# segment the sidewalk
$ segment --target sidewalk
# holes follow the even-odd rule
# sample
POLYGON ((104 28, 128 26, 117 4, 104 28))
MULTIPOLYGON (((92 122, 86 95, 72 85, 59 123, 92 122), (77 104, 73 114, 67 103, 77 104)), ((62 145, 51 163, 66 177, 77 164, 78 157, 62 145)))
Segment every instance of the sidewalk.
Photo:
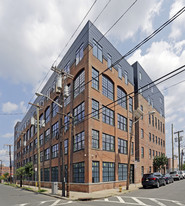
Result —
MULTIPOLYGON (((70 191, 70 196, 69 198, 61 196, 62 192, 61 190, 58 190, 58 194, 54 195, 52 193, 52 189, 48 188, 40 188, 45 190, 47 191, 40 193, 42 194, 58 198, 62 199, 73 200, 81 200, 81 201, 98 199, 103 198, 107 198, 113 196, 117 196, 126 193, 136 190, 143 185, 139 184, 132 184, 129 186, 129 190, 126 190, 126 187, 122 187, 122 192, 119 192, 119 188, 114 189, 110 189, 106 190, 98 191, 90 193, 78 192, 70 191)), ((38 190, 38 188, 34 186, 32 186, 24 185, 24 187, 30 188, 34 191, 37 192, 38 190)))

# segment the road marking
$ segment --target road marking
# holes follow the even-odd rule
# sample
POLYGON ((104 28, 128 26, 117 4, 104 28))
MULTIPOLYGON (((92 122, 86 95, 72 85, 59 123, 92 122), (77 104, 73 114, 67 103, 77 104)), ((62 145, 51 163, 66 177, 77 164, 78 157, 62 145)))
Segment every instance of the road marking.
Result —
POLYGON ((107 198, 105 198, 104 201, 109 201, 109 199, 107 198))
POLYGON ((131 197, 132 199, 138 203, 140 204, 138 205, 146 205, 146 204, 142 202, 142 201, 135 197, 131 197))
POLYGON ((57 200, 51 205, 49 206, 53 206, 57 205, 60 201, 61 200, 57 200))
POLYGON ((180 206, 185 206, 185 205, 177 201, 171 201, 174 203, 180 206))
POLYGON ((166 205, 160 202, 156 199, 152 198, 147 198, 161 206, 166 206, 166 205))
POLYGON ((125 202, 120 196, 116 196, 121 203, 125 203, 125 202))
POLYGON ((49 201, 44 201, 40 202, 39 206, 40 205, 41 205, 48 202, 53 202, 53 200, 47 200, 49 201))
POLYGON ((28 203, 23 203, 25 204, 21 204, 18 206, 24 206, 30 204, 28 203))

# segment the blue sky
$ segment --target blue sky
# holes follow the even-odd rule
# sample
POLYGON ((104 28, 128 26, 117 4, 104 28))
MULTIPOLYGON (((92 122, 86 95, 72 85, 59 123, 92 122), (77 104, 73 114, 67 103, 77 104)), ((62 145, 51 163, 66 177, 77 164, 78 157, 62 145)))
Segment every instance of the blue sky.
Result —
MULTIPOLYGON (((95 25, 104 34, 134 1, 126 0, 97 0, 94 6, 68 45, 64 48, 69 39, 93 3, 93 0, 86 1, 84 0, 70 0, 56 1, 42 0, 38 1, 34 0, 19 0, 15 1, 9 0, 4 1, 0 0, 0 28, 1 26, 0 39, 1 44, 0 51, 0 158, 9 166, 7 149, 4 144, 13 144, 13 132, 15 123, 21 120, 29 107, 27 102, 34 101, 36 91, 40 91, 48 78, 51 74, 50 68, 55 60, 57 65, 76 37, 88 20, 93 22, 108 1, 108 6, 95 23, 95 25), (49 71, 46 79, 45 77, 49 71)), ((125 16, 116 24, 106 36, 118 50, 123 55, 131 49, 153 31, 185 5, 185 0, 138 0, 125 16)), ((131 64, 138 60, 153 80, 185 64, 185 41, 184 37, 185 25, 185 12, 181 16, 152 39, 126 59, 131 64)), ((171 152, 171 124, 174 123, 174 131, 183 129, 185 132, 185 107, 183 102, 185 93, 185 82, 180 83, 179 82, 185 80, 185 74, 183 73, 170 80, 163 83, 159 87, 165 96, 166 126, 166 153, 170 158, 171 152), (177 86, 169 87, 175 83, 179 83, 177 86)), ((175 142, 175 154, 177 154, 177 146, 175 142)), ((180 143, 185 147, 185 140, 180 143)))

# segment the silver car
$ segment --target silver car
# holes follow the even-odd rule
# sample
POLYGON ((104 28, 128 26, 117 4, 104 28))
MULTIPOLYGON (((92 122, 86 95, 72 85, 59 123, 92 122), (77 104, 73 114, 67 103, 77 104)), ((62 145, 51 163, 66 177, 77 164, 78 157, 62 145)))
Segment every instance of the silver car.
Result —
POLYGON ((173 178, 175 181, 175 179, 178 180, 183 179, 183 176, 181 172, 179 171, 172 171, 174 172, 170 172, 170 174, 173 178))

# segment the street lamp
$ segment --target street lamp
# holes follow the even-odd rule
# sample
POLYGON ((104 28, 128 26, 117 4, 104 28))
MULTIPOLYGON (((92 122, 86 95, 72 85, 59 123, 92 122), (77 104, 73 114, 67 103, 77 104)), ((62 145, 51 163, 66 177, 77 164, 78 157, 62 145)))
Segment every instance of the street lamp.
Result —
POLYGON ((132 116, 132 122, 130 136, 129 152, 128 157, 128 162, 127 173, 127 177, 126 190, 129 190, 130 173, 130 167, 131 151, 132 142, 133 132, 133 125, 137 123, 141 117, 142 116, 153 114, 156 112, 154 111, 152 111, 147 113, 143 115, 143 111, 141 111, 138 107, 137 109, 133 111, 132 116))

